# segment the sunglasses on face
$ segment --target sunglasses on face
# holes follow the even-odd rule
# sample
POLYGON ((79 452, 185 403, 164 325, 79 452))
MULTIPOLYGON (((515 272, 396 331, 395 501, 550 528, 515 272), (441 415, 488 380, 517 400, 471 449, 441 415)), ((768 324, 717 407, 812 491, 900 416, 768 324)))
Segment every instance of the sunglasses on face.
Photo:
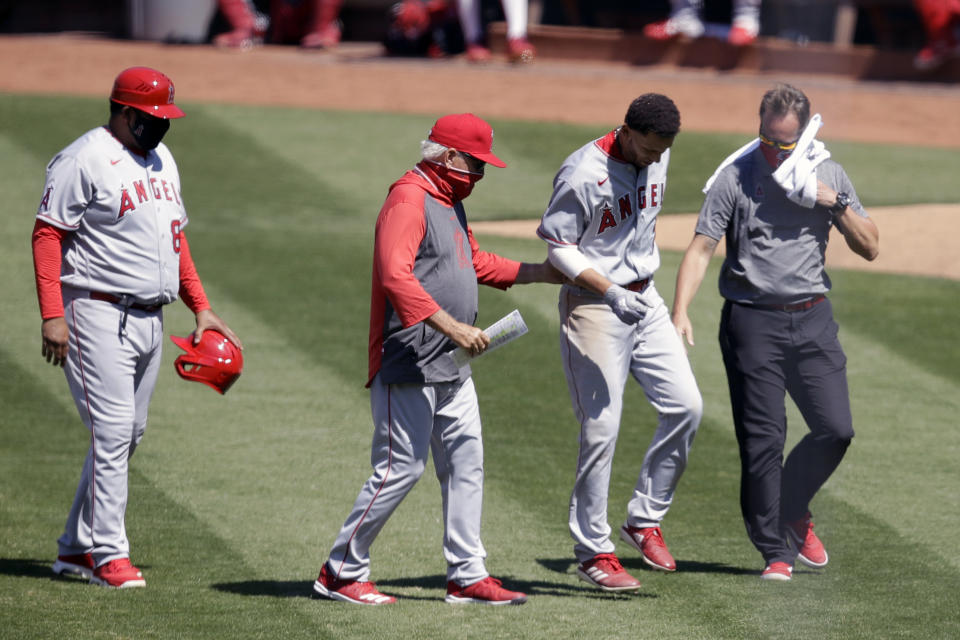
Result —
POLYGON ((758 135, 761 142, 766 145, 783 151, 792 151, 797 145, 797 140, 790 143, 786 143, 769 139, 761 131, 758 135))
POLYGON ((479 175, 484 175, 486 162, 478 159, 471 155, 461 151, 457 151, 466 161, 470 171, 479 175))

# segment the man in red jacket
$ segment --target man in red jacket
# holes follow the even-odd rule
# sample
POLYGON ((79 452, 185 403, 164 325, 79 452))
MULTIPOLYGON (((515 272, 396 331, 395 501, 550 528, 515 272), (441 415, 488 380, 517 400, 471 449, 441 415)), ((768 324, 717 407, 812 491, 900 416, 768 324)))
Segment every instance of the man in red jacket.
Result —
POLYGON ((389 517, 422 475, 431 448, 443 499, 444 555, 448 563, 446 603, 523 604, 527 595, 505 589, 484 568, 486 553, 480 539, 483 480, 483 457, 480 416, 469 364, 459 368, 448 352, 459 346, 476 356, 486 349, 491 339, 474 325, 478 312, 478 283, 506 290, 510 285, 537 282, 559 282, 561 276, 547 263, 520 263, 480 249, 468 225, 462 203, 483 176, 485 165, 506 166, 492 151, 492 130, 489 124, 472 114, 454 114, 439 118, 422 144, 422 161, 393 184, 378 217, 375 234, 369 344, 369 379, 374 430, 371 458, 374 471, 364 485, 314 585, 314 591, 324 597, 363 605, 393 604, 396 598, 380 593, 369 579, 370 565, 369 549, 389 517))

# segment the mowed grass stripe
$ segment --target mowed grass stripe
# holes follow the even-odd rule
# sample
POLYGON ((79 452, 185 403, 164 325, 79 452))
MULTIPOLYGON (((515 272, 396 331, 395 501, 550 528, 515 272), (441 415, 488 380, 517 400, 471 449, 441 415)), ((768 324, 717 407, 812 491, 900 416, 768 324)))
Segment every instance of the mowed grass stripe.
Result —
POLYGON ((854 332, 843 332, 842 339, 849 359, 848 366, 856 436, 844 462, 827 489, 849 504, 885 522, 905 539, 911 539, 960 572, 960 546, 955 535, 960 505, 957 489, 960 485, 960 470, 956 463, 960 448, 960 437, 954 427, 960 408, 960 384, 937 375, 900 357, 890 347, 854 332))
MULTIPOLYGON (((956 364, 960 354, 960 324, 955 321, 960 298, 960 281, 937 278, 921 278, 889 274, 879 281, 867 273, 850 271, 831 272, 835 288, 830 297, 836 302, 836 316, 843 332, 849 331, 868 337, 919 369, 960 385, 960 368, 956 364)), ((881 367, 892 378, 897 378, 896 369, 881 367)), ((883 232, 881 228, 881 251, 883 251, 883 232)), ((944 244, 943 252, 951 251, 950 247, 944 244)))
MULTIPOLYGON (((228 127, 241 137, 249 137, 256 145, 309 175, 312 181, 337 190, 344 195, 342 214, 334 218, 347 229, 371 229, 390 184, 420 160, 420 142, 425 139, 436 117, 389 114, 302 110, 291 111, 288 119, 270 117, 276 111, 242 107, 227 107, 215 110, 217 124, 228 127)), ((560 162, 574 147, 564 151, 561 147, 581 144, 578 133, 589 131, 576 128, 557 138, 564 128, 540 124, 521 135, 512 135, 517 123, 491 120, 495 130, 494 152, 508 164, 507 168, 488 167, 487 173, 471 195, 466 207, 470 219, 522 219, 539 217, 549 197, 553 178, 560 162)), ((312 204, 320 208, 328 206, 319 196, 312 204)))
MULTIPOLYGON (((258 314, 224 295, 216 285, 207 288, 219 312, 244 340, 244 374, 224 397, 205 386, 179 380, 171 363, 181 351, 168 342, 161 377, 152 405, 152 448, 144 451, 147 475, 166 486, 175 498, 195 511, 209 526, 241 552, 262 577, 289 579, 296 574, 314 578, 363 480, 369 475, 370 413, 363 377, 350 380, 263 322, 258 314)), ((193 328, 191 313, 178 305, 166 314, 168 332, 184 336, 193 328)))
POLYGON ((278 605, 269 601, 242 605, 233 593, 213 587, 247 580, 253 571, 245 560, 190 511, 168 497, 162 487, 151 482, 140 470, 139 452, 133 459, 130 477, 131 502, 126 517, 136 563, 145 571, 148 589, 119 592, 89 586, 78 579, 56 578, 49 569, 57 553, 56 542, 71 502, 88 443, 88 434, 73 412, 60 408, 58 401, 5 351, 0 349, 0 365, 5 373, 4 394, 4 442, 0 475, 0 529, 4 541, 0 585, 3 637, 142 637, 146 634, 167 637, 242 637, 251 629, 265 630, 296 623, 296 612, 274 615, 278 605))

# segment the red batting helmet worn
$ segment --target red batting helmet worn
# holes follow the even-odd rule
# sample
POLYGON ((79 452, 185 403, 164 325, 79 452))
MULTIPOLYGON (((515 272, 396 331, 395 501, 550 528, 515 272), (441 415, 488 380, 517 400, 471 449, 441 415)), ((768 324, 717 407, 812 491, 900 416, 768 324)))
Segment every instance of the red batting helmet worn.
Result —
POLYGON ((174 104, 174 86, 169 77, 159 71, 146 67, 132 67, 123 71, 116 77, 110 97, 110 100, 123 105, 127 105, 154 116, 165 119, 179 118, 185 115, 183 111, 174 104))
POLYGON ((186 352, 177 357, 175 364, 176 371, 183 379, 203 383, 224 395, 241 374, 243 363, 241 350, 219 332, 208 328, 203 333, 199 344, 193 345, 193 334, 187 338, 171 336, 171 340, 186 352))

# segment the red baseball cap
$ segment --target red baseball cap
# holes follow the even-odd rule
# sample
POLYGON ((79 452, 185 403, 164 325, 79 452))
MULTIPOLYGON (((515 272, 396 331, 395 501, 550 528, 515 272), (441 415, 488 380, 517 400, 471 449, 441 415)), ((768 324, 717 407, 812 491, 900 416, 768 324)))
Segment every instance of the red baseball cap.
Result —
POLYGON ((491 126, 485 121, 471 113, 446 115, 437 120, 429 133, 429 139, 435 142, 462 152, 502 169, 508 165, 492 153, 493 130, 491 126))

